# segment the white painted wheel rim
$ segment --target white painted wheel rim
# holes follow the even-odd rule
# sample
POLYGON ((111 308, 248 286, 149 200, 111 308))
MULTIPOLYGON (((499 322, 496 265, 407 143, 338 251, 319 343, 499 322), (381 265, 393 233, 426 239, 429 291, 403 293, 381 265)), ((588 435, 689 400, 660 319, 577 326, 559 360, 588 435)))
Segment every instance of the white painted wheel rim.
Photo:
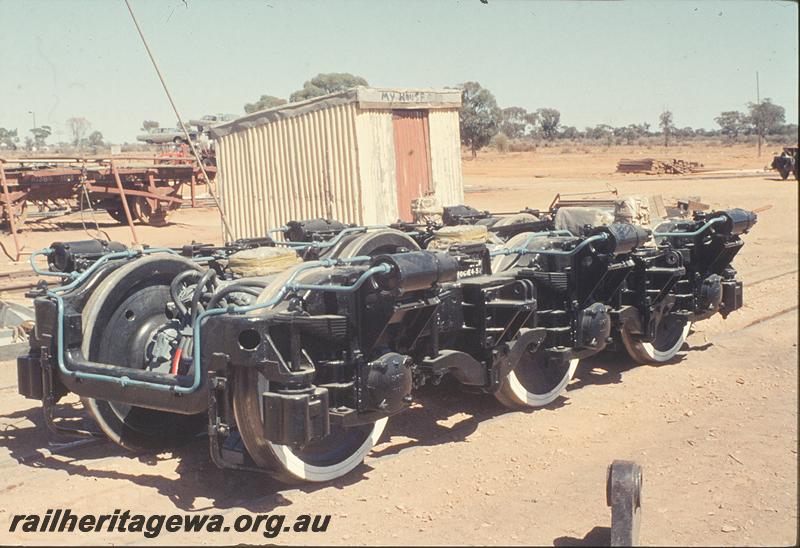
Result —
MULTIPOLYGON (((296 479, 306 482, 324 482, 336 479, 348 473, 361 464, 374 445, 378 442, 388 422, 388 418, 382 418, 375 422, 371 430, 360 444, 341 460, 327 465, 316 465, 305 461, 296 449, 289 445, 278 444, 265 440, 267 448, 277 462, 272 466, 281 466, 282 472, 296 479)), ((302 267, 301 263, 275 276, 257 299, 259 303, 265 302, 274 296, 292 274, 302 267)), ((312 269, 300 275, 296 281, 301 282, 306 277, 321 269, 312 269)), ((237 423, 241 426, 238 415, 234 406, 237 423)), ((247 440, 243 439, 247 448, 247 440)))
POLYGON ((657 349, 652 342, 636 341, 628 332, 623 329, 622 336, 625 347, 632 358, 643 360, 655 363, 661 363, 666 362, 675 357, 680 350, 688 336, 691 326, 691 322, 686 322, 674 344, 666 349, 657 349))
POLYGON ((533 407, 539 407, 547 405, 552 402, 565 391, 567 386, 573 377, 579 363, 579 359, 575 358, 569 361, 569 366, 565 375, 557 385, 550 390, 544 393, 533 393, 528 391, 521 383, 515 371, 512 370, 507 377, 506 381, 511 391, 515 397, 520 403, 533 407))
POLYGON ((364 459, 378 441, 386 426, 388 418, 384 418, 375 422, 372 432, 364 441, 361 446, 346 459, 329 466, 319 466, 308 464, 299 457, 290 446, 269 443, 270 447, 287 472, 300 479, 311 482, 322 482, 334 479, 346 474, 362 463, 364 459))

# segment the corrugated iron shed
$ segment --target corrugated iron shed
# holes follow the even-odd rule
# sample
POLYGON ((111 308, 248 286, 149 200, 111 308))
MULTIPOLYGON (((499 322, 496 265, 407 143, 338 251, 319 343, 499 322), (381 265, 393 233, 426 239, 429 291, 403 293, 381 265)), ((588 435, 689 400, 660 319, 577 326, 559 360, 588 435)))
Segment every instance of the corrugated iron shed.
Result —
POLYGON ((211 132, 216 141, 218 170, 223 205, 236 238, 263 236, 268 228, 281 226, 290 220, 323 217, 358 224, 387 224, 400 219, 411 220, 410 201, 428 192, 435 194, 444 206, 463 202, 458 111, 462 100, 459 89, 390 89, 359 87, 350 90, 257 112, 213 128, 211 132))

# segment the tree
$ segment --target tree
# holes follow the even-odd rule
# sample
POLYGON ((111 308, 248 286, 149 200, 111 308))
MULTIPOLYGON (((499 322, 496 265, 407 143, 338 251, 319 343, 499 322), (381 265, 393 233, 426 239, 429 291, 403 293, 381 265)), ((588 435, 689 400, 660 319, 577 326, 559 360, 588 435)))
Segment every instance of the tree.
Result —
POLYGON ((19 140, 18 133, 17 129, 11 130, 6 128, 0 127, 0 145, 4 148, 12 149, 12 150, 16 149, 16 144, 19 140))
POLYGON ((509 151, 509 138, 501 131, 496 134, 491 140, 491 144, 499 153, 504 154, 509 151))
POLYGON ((87 140, 87 144, 95 148, 104 145, 104 139, 102 133, 99 131, 94 131, 88 136, 87 140))
POLYGON ((87 145, 92 148, 93 153, 97 153, 97 149, 101 147, 105 146, 103 135, 100 131, 94 131, 87 136, 86 143, 87 145))
POLYGON ((511 139, 516 139, 524 137, 530 124, 527 119, 528 113, 524 108, 518 107, 509 107, 501 110, 501 121, 500 130, 506 136, 511 139))
POLYGON ((38 148, 44 147, 46 145, 45 140, 51 135, 52 131, 51 127, 48 125, 44 125, 37 127, 30 130, 34 139, 34 145, 38 148))
POLYGON ((253 103, 248 103, 243 106, 246 113, 251 113, 272 108, 286 104, 288 101, 282 98, 270 95, 261 95, 259 99, 253 103))
POLYGON ((489 90, 482 88, 478 82, 466 82, 460 86, 462 90, 462 103, 459 114, 461 143, 470 148, 473 157, 477 157, 477 151, 487 145, 499 130, 502 115, 493 95, 489 90))
POLYGON ((147 132, 149 132, 160 127, 160 126, 159 122, 150 120, 144 120, 142 123, 142 129, 147 132))
POLYGON ((587 138, 599 140, 604 139, 608 142, 614 134, 614 129, 610 125, 604 124, 598 124, 593 128, 587 127, 585 131, 587 138))
POLYGON ((573 140, 578 138, 581 136, 579 132, 576 127, 572 126, 563 127, 560 133, 560 137, 566 139, 573 140))
POLYGON ((668 110, 664 110, 659 117, 659 126, 661 130, 664 137, 664 146, 667 147, 669 146, 669 139, 675 128, 673 121, 673 116, 672 112, 668 110))
POLYGON ((539 116, 537 112, 533 112, 526 114, 524 118, 527 125, 526 128, 526 135, 533 137, 537 133, 537 129, 539 122, 539 116))
POLYGON ((541 131, 546 140, 553 140, 557 135, 560 123, 560 113, 558 110, 551 108, 541 108, 536 111, 536 113, 541 131))
POLYGON ((715 118, 715 122, 720 126, 722 134, 728 136, 731 140, 736 141, 738 137, 747 127, 747 117, 742 113, 738 111, 725 111, 715 118))
POLYGON ((284 99, 269 95, 261 95, 257 101, 253 103, 248 103, 243 106, 246 113, 252 113, 282 105, 288 102, 284 99))
POLYGON ((305 82, 302 89, 294 92, 290 95, 289 102, 296 102, 327 94, 345 90, 358 86, 367 86, 368 84, 364 78, 347 73, 321 73, 309 80, 305 82))
POLYGON ((772 103, 771 99, 765 98, 760 104, 748 103, 749 115, 749 121, 758 134, 763 136, 779 129, 785 122, 785 108, 772 103))
POLYGON ((793 138, 794 141, 797 142, 798 136, 798 124, 785 124, 778 130, 778 134, 789 138, 793 138))
POLYGON ((631 145, 638 139, 647 135, 649 130, 649 124, 645 123, 643 124, 629 124, 628 126, 618 127, 613 129, 614 136, 625 140, 626 144, 631 145))
POLYGON ((91 126, 90 122, 85 118, 81 117, 74 117, 67 120, 67 126, 72 137, 72 144, 75 146, 80 146, 84 136, 90 128, 91 126))
POLYGON ((761 155, 761 143, 766 134, 773 132, 781 127, 785 121, 785 109, 779 105, 773 104, 769 98, 766 98, 758 104, 748 103, 749 117, 749 122, 755 132, 758 136, 758 154, 761 155))

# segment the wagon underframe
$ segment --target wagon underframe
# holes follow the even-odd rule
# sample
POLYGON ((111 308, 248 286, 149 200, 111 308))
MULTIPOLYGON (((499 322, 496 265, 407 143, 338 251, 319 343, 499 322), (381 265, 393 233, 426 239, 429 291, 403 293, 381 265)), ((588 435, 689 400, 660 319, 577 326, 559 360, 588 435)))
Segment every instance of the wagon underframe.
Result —
MULTIPOLYGON (((73 202, 77 209, 96 207, 106 210, 116 221, 129 225, 133 235, 133 241, 137 241, 134 225, 135 221, 157 226, 165 224, 168 214, 183 205, 196 206, 196 185, 207 182, 196 162, 189 158, 160 157, 147 159, 150 164, 142 165, 142 158, 116 157, 88 159, 38 159, 0 160, 0 178, 2 182, 0 197, 0 219, 12 233, 18 258, 22 248, 18 240, 18 229, 26 221, 29 204, 35 204, 43 211, 51 208, 50 204, 57 204, 64 201, 73 202), (185 184, 190 187, 190 199, 186 200, 181 196, 185 184), (116 162, 139 160, 138 164, 120 165, 116 162)), ((215 169, 205 166, 210 178, 214 179, 215 169)), ((61 208, 66 213, 74 208, 61 208)))

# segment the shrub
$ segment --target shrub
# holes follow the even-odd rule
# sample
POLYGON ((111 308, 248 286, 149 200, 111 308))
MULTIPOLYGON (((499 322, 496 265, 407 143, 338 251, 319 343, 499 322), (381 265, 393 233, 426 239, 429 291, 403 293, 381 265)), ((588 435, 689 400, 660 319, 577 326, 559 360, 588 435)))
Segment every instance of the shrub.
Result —
POLYGON ((536 152, 537 146, 535 142, 529 139, 518 139, 510 142, 509 145, 509 150, 512 152, 536 152))
POLYGON ((499 153, 504 154, 509 151, 509 139, 503 132, 499 132, 491 139, 491 144, 499 153))

